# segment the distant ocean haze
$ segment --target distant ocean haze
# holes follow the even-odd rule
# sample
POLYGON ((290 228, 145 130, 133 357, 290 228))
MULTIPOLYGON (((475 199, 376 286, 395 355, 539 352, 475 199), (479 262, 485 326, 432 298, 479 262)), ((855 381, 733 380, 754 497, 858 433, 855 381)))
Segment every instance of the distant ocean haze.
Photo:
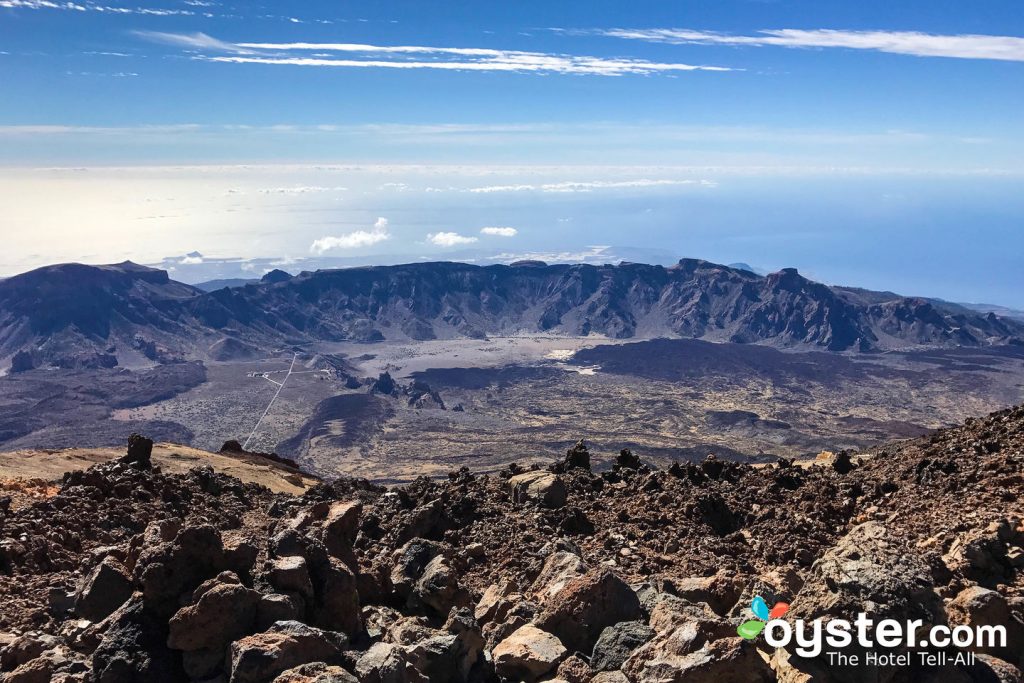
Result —
MULTIPOLYGON (((227 167, 0 170, 0 227, 6 240, 0 275, 11 275, 43 264, 67 261, 106 263, 127 259, 156 264, 194 252, 188 263, 211 257, 275 259, 287 271, 289 262, 319 256, 371 263, 453 259, 484 263, 523 258, 600 261, 602 246, 633 247, 635 251, 611 250, 608 255, 662 263, 693 256, 723 263, 744 262, 767 271, 792 265, 821 281, 1024 308, 1020 277, 1024 239, 1018 228, 1024 205, 1017 178, 1001 177, 835 174, 756 174, 708 170, 589 167, 552 168, 357 166, 227 167), (338 238, 318 244, 338 245, 318 252, 310 248, 323 238, 338 238), (482 231, 497 226, 513 230, 482 231)), ((262 275, 265 265, 252 271, 253 278, 262 275)))

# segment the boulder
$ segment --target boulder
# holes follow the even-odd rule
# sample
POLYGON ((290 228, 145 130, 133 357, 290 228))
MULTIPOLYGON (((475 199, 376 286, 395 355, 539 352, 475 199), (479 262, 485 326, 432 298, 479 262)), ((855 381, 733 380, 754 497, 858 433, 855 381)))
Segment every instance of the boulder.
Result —
POLYGON ((122 564, 112 557, 107 555, 83 580, 74 595, 74 608, 77 615, 94 622, 102 621, 128 600, 133 592, 133 584, 122 564))
POLYGON ((454 606, 465 606, 469 600, 468 593, 461 588, 458 581, 458 574, 449 564, 443 556, 437 556, 430 561, 424 569, 423 573, 416 583, 409 600, 411 607, 424 606, 433 611, 436 616, 442 617, 447 616, 454 606))
POLYGON ((399 646, 389 643, 380 642, 373 645, 358 659, 355 669, 360 683, 406 683, 409 679, 407 672, 408 665, 405 656, 404 650, 399 646))
POLYGON ((530 502, 549 508, 555 509, 564 506, 567 500, 568 490, 564 481, 561 476, 542 470, 537 470, 513 476, 509 479, 508 483, 512 490, 513 501, 517 504, 522 504, 530 502))
POLYGON ((314 624, 322 628, 341 632, 351 637, 361 629, 361 617, 359 597, 356 577, 344 563, 334 557, 328 557, 312 566, 312 578, 315 595, 310 612, 314 624))
POLYGON ((603 630, 596 643, 590 660, 591 668, 598 671, 611 671, 620 669, 634 651, 652 639, 655 635, 655 631, 641 621, 619 622, 603 630))
POLYGON ((145 681, 149 683, 178 683, 187 678, 182 668, 180 657, 166 646, 167 634, 167 622, 150 610, 145 608, 144 599, 136 594, 103 622, 106 629, 92 656, 92 672, 94 679, 103 683, 130 683, 134 681, 145 681))
POLYGON ((179 605, 179 597, 191 591, 203 581, 215 575, 224 567, 223 545, 219 532, 210 525, 195 526, 187 526, 178 531, 172 543, 161 543, 143 548, 135 567, 136 578, 141 585, 144 598, 147 608, 167 617, 174 613, 179 605))
POLYGON ((743 585, 730 573, 723 572, 707 577, 695 577, 673 580, 665 587, 669 592, 690 602, 703 602, 709 605, 714 612, 723 616, 728 614, 743 593, 743 585))
POLYGON ((623 671, 630 683, 775 683, 775 674, 758 652, 754 644, 736 636, 713 641, 694 651, 681 655, 669 649, 661 650, 650 650, 641 658, 634 654, 623 671))
MULTIPOLYGON (((875 622, 888 618, 903 622, 920 618, 924 628, 945 622, 946 618, 941 599, 935 591, 930 566, 919 555, 891 537, 883 525, 876 522, 866 522, 854 528, 813 564, 805 582, 793 601, 788 619, 802 619, 809 623, 819 618, 826 622, 833 618, 852 619, 860 612, 866 612, 875 622)), ((896 667, 887 665, 850 667, 830 666, 825 652, 814 661, 831 679, 841 682, 867 683, 888 680, 896 667)), ((855 644, 846 652, 862 654, 855 644)), ((791 652, 797 648, 795 638, 790 648, 791 652)), ((876 652, 886 652, 881 648, 875 647, 876 652)))
POLYGON ((346 670, 338 666, 331 666, 321 663, 313 663, 299 666, 284 672, 274 679, 273 683, 360 683, 358 679, 346 670))
POLYGON ((327 632, 295 621, 277 623, 265 632, 248 636, 230 644, 230 683, 270 683, 280 674, 301 665, 315 662, 336 663, 347 644, 345 637, 335 633, 327 632))
POLYGON ((290 592, 297 593, 309 599, 313 596, 313 586, 305 557, 297 555, 291 555, 274 559, 271 565, 268 578, 270 583, 275 589, 286 593, 290 592))
POLYGON ((411 594, 414 586, 423 574, 426 567, 434 558, 444 553, 446 547, 439 543, 420 538, 414 538, 405 543, 395 554, 390 576, 390 580, 397 595, 405 600, 411 594))
POLYGON ((962 591, 952 600, 945 605, 950 625, 967 625, 972 627, 991 626, 1002 626, 1007 632, 1007 642, 1005 648, 992 647, 972 648, 974 652, 998 657, 1016 666, 1024 665, 1024 622, 1014 614, 1006 598, 999 592, 978 586, 971 586, 962 591))
POLYGON ((139 469, 149 470, 152 466, 151 456, 153 444, 153 441, 136 433, 129 435, 127 453, 119 461, 139 469))
POLYGON ((352 553, 352 548, 359 530, 359 522, 363 504, 357 501, 336 502, 331 505, 323 525, 323 542, 329 554, 345 562, 354 570, 357 569, 349 563, 354 559, 352 553))
POLYGON ((583 575, 587 569, 586 565, 578 555, 565 551, 559 551, 547 556, 541 571, 530 588, 529 593, 534 600, 543 605, 560 593, 570 581, 583 575))
POLYGON ((264 631, 278 621, 284 621, 299 620, 303 614, 305 601, 300 595, 294 594, 292 595, 274 593, 260 595, 256 610, 256 630, 264 631))
POLYGON ((260 594, 238 583, 219 583, 200 594, 192 604, 182 608, 170 619, 167 645, 172 649, 188 651, 204 649, 221 650, 229 643, 251 632, 255 624, 260 594))
POLYGON ((552 671, 567 653, 566 649, 557 637, 532 625, 523 625, 494 648, 492 654, 495 670, 500 676, 517 680, 534 681, 552 671))
POLYGON ((602 631, 607 627, 623 621, 633 621, 642 618, 642 612, 638 597, 624 581, 610 571, 591 571, 583 576, 572 580, 559 592, 556 599, 549 601, 535 621, 537 626, 555 635, 570 649, 586 654, 591 652, 602 631))

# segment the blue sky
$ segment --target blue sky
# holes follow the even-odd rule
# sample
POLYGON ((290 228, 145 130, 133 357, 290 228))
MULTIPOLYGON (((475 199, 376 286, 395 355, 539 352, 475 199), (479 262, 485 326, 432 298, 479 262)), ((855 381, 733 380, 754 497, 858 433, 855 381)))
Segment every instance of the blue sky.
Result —
POLYGON ((735 0, 708 2, 340 2, 240 3, 199 0, 0 0, 0 229, 8 239, 0 275, 57 260, 111 261, 124 257, 150 262, 195 251, 214 257, 340 258, 372 261, 455 257, 487 262, 526 254, 577 255, 610 245, 775 268, 793 265, 825 281, 1024 307, 1024 186, 1024 16, 1017 1, 866 2, 735 0))

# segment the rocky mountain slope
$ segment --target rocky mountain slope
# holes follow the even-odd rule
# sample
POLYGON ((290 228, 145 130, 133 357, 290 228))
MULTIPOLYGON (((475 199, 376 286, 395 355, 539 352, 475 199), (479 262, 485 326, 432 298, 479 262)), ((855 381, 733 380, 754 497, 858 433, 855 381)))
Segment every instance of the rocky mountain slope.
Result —
POLYGON ((14 357, 14 369, 44 365, 108 365, 123 356, 156 359, 250 356, 259 347, 270 348, 316 341, 450 338, 539 331, 579 335, 597 333, 616 338, 670 336, 791 347, 809 346, 836 351, 870 351, 923 345, 980 346, 1023 342, 1024 323, 925 300, 814 283, 791 269, 765 275, 686 258, 671 268, 625 263, 616 266, 548 265, 537 262, 482 267, 455 263, 430 263, 320 271, 290 277, 278 271, 256 284, 207 292, 171 281, 165 272, 126 263, 100 267, 65 265, 45 268, 0 281, 0 357, 14 357))
POLYGON ((654 470, 626 450, 610 471, 594 472, 583 442, 548 467, 525 470, 512 464, 498 476, 477 476, 465 469, 391 490, 347 478, 290 497, 201 468, 177 475, 154 469, 146 440, 134 438, 124 459, 66 475, 41 501, 14 510, 0 502, 0 667, 6 683, 42 681, 420 682, 565 681, 575 683, 810 681, 1021 681, 1024 629, 1024 406, 852 459, 843 453, 803 469, 786 460, 763 468, 714 460, 654 470), (936 667, 883 663, 852 669, 736 636, 755 596, 790 604, 789 618, 851 618, 862 609, 876 619, 920 619, 926 624, 1003 625, 1007 630, 1007 646, 981 649, 973 665, 936 667))

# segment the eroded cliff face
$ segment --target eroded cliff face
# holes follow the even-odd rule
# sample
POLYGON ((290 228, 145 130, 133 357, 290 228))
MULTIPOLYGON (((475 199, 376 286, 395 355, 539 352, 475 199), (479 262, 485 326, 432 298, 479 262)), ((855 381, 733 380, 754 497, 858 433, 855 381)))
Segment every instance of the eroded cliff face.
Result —
POLYGON ((916 440, 897 443, 858 457, 845 452, 805 468, 788 461, 760 468, 717 460, 653 470, 638 453, 622 452, 609 472, 595 472, 583 441, 545 468, 508 467, 498 475, 477 476, 465 469, 391 490, 350 478, 312 487, 303 496, 279 495, 202 467, 184 475, 164 474, 150 462, 146 439, 134 438, 124 459, 65 476, 58 489, 38 486, 0 506, 0 667, 10 681, 353 681, 810 681, 865 680, 820 658, 803 658, 736 635, 755 597, 789 604, 791 618, 848 618, 861 609, 876 619, 920 619, 927 624, 1004 625, 1008 635, 1007 648, 980 648, 977 664, 957 670, 875 666, 870 680, 1019 680, 1024 648, 1024 520, 1019 502, 1024 486, 1024 406, 916 440))
POLYGON ((791 268, 763 277, 744 271, 688 258, 669 268, 636 264, 611 266, 522 264, 481 267, 454 263, 430 263, 301 273, 295 277, 272 277, 255 284, 206 292, 169 280, 167 273, 128 263, 98 267, 72 264, 41 269, 0 281, 0 356, 20 356, 18 365, 102 366, 117 362, 118 354, 137 353, 154 360, 215 357, 219 360, 251 356, 257 348, 314 341, 450 338, 537 332, 583 335, 594 333, 616 338, 669 336, 843 351, 871 351, 921 345, 964 346, 1022 343, 1024 324, 990 314, 984 315, 960 307, 878 293, 830 287, 808 280, 791 268))

